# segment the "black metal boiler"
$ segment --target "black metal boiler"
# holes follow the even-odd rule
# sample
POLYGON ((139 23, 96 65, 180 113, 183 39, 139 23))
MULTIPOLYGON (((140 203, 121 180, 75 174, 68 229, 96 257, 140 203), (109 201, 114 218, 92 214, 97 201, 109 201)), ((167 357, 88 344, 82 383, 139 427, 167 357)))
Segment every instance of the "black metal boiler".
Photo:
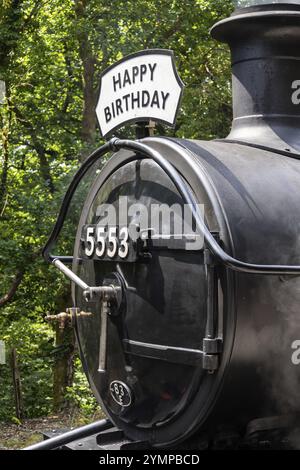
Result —
POLYGON ((300 2, 261 2, 236 10, 231 17, 216 24, 211 31, 215 39, 229 44, 232 53, 234 121, 229 138, 207 142, 155 137, 148 137, 138 141, 112 140, 93 154, 82 166, 68 191, 57 224, 43 255, 73 280, 73 300, 76 307, 68 313, 75 325, 82 361, 94 394, 111 421, 130 442, 139 442, 150 447, 173 448, 192 439, 195 447, 204 441, 215 442, 216 435, 235 436, 242 440, 256 433, 277 436, 276 431, 289 428, 289 445, 300 448, 296 430, 300 425, 300 360, 300 46, 300 2), (152 226, 143 229, 135 242, 128 242, 128 226, 108 227, 108 247, 103 243, 102 230, 96 230, 102 215, 99 208, 106 204, 113 206, 118 214, 121 197, 126 197, 131 205, 142 205, 150 210, 153 204, 191 205, 197 233, 204 235, 204 248, 188 249, 171 233, 171 239, 158 240, 151 232, 152 226), (77 233, 73 258, 54 256, 49 251, 58 235, 72 195, 83 174, 107 151, 115 152, 95 180, 83 207, 77 233), (197 204, 204 204, 204 219, 197 209, 197 204), (64 264, 72 260, 72 271, 64 264))

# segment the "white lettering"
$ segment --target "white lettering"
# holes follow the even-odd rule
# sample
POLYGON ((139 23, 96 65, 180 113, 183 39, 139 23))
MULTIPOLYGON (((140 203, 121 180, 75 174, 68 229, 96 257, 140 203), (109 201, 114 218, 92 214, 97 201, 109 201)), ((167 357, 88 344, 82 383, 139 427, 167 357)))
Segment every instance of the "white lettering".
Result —
POLYGON ((120 72, 112 77, 114 91, 116 92, 119 89, 121 89, 129 85, 135 84, 138 80, 142 83, 145 75, 150 75, 150 80, 153 81, 154 79, 154 72, 157 66, 157 62, 153 64, 149 63, 147 64, 142 64, 138 66, 134 66, 129 69, 125 69, 122 76, 120 72))
POLYGON ((299 105, 300 103, 300 80, 295 80, 292 84, 292 89, 295 90, 292 95, 292 103, 295 105, 299 105))
POLYGON ((293 342, 291 347, 295 350, 293 354, 292 355, 292 359, 291 359, 293 364, 295 365, 299 365, 300 363, 300 340, 297 340, 293 342))

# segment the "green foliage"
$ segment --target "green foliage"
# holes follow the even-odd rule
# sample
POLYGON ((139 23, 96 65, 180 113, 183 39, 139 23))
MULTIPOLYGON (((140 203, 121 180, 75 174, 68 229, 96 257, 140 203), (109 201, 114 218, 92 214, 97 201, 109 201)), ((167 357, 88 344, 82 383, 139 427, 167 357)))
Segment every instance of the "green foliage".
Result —
POLYGON ((0 392, 0 419, 16 421, 14 408, 12 376, 10 360, 10 352, 12 347, 16 348, 18 355, 18 360, 22 382, 22 387, 24 402, 27 417, 32 417, 41 416, 48 413, 51 409, 52 382, 51 378, 52 372, 52 360, 51 353, 53 349, 53 333, 45 323, 40 320, 37 314, 35 322, 28 318, 23 318, 22 321, 12 321, 1 336, 6 343, 7 353, 7 365, 0 365, 0 379, 1 383, 0 392))
POLYGON ((68 387, 66 397, 72 405, 80 409, 83 416, 88 418, 93 416, 99 409, 99 405, 97 403, 95 398, 91 395, 88 384, 87 379, 82 369, 81 363, 78 357, 75 362, 75 367, 74 384, 72 387, 68 387))
MULTIPOLYGON (((6 80, 7 99, 0 109, 0 339, 6 339, 8 347, 18 348, 26 415, 39 416, 51 410, 52 397, 53 331, 42 321, 46 312, 57 313, 69 305, 69 284, 42 260, 40 252, 53 226, 58 209, 71 177, 86 154, 102 143, 95 122, 94 106, 98 97, 99 75, 106 67, 127 54, 148 48, 169 48, 174 50, 178 69, 186 87, 176 129, 169 130, 159 127, 159 132, 181 137, 207 139, 226 136, 231 120, 229 55, 227 49, 210 38, 209 29, 218 20, 228 15, 233 7, 230 0, 137 0, 133 2, 117 0, 50 0, 43 2, 36 0, 1 0, 0 5, 0 80, 6 80), (4 295, 11 293, 8 302, 4 295)), ((68 397, 88 414, 95 410, 95 403, 77 363, 74 386, 68 390, 68 397)), ((9 367, 0 365, 0 419, 11 419, 14 415, 13 394, 9 367)), ((59 250, 71 253, 74 233, 86 187, 81 187, 59 250)), ((130 136, 133 132, 130 127, 119 131, 120 136, 130 136)))

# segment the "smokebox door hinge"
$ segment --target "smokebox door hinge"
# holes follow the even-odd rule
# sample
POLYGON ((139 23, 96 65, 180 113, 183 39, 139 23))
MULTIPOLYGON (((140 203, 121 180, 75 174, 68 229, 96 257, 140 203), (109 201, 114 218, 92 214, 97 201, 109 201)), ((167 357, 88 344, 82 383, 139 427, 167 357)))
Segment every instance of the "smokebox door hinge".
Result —
POLYGON ((212 373, 219 368, 219 358, 223 347, 223 343, 221 338, 203 338, 203 369, 210 371, 212 373))

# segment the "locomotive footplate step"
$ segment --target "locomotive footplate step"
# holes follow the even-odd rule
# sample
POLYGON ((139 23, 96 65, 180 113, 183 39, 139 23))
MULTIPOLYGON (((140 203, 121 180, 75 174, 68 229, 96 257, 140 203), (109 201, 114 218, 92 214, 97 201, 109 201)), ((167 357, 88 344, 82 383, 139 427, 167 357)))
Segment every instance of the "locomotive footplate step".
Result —
MULTIPOLYGON (((55 450, 103 450, 107 451, 114 450, 127 450, 150 449, 151 447, 147 442, 133 441, 126 438, 123 432, 117 428, 114 427, 102 432, 90 435, 90 436, 73 441, 58 448, 55 450)), ((57 430, 43 432, 44 440, 50 439, 59 435, 61 435, 69 431, 71 429, 61 429, 57 430)))

